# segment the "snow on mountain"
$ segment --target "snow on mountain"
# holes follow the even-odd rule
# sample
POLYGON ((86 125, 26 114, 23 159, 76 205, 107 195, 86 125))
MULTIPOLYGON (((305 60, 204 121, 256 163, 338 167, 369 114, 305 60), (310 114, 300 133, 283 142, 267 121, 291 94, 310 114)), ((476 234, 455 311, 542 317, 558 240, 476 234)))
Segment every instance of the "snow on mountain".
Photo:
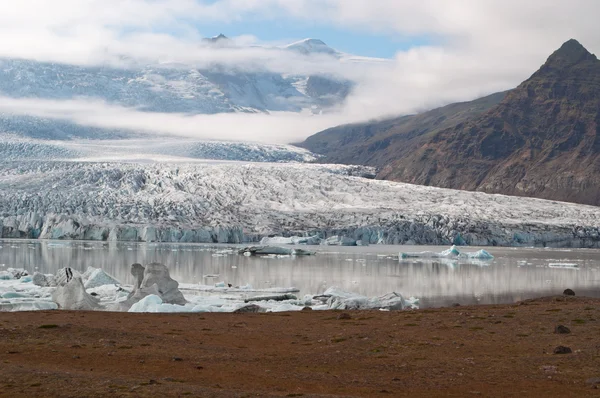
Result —
POLYGON ((369 170, 349 166, 304 164, 143 164, 62 162, 6 162, 0 170, 0 214, 2 237, 191 242, 238 242, 255 240, 270 234, 319 233, 324 236, 346 235, 372 243, 394 243, 447 244, 457 241, 483 245, 535 245, 589 247, 599 247, 600 208, 595 207, 524 198, 459 191, 366 179, 352 175, 368 174, 369 170))
POLYGON ((317 39, 306 38, 308 39, 301 40, 285 46, 283 48, 301 53, 305 55, 312 54, 326 54, 334 56, 338 56, 341 54, 339 52, 328 46, 322 41, 317 39))
MULTIPOLYGON (((352 90, 354 83, 328 75, 306 75, 273 73, 267 69, 250 71, 240 67, 215 64, 210 67, 201 68, 174 62, 165 62, 133 67, 85 66, 61 64, 19 59, 0 59, 0 96, 23 99, 67 100, 82 99, 100 100, 108 104, 134 108, 138 111, 191 114, 298 112, 320 114, 342 103, 352 90)), ((29 115, 0 113, 0 134, 9 134, 42 140, 113 139, 133 139, 143 137, 143 132, 92 127, 67 121, 29 115)), ((319 40, 308 39, 291 45, 287 49, 307 55, 314 53, 336 56, 340 54, 319 40)), ((214 158, 214 153, 221 151, 220 159, 232 160, 223 150, 227 145, 221 145, 219 150, 212 144, 195 144, 187 151, 191 158, 214 158)), ((49 156, 43 156, 45 148, 30 145, 19 144, 26 153, 17 157, 14 153, 6 159, 27 158, 70 158, 74 153, 53 153, 47 148, 49 156)), ((245 47, 236 47, 235 43, 223 35, 204 40, 200 45, 212 47, 228 47, 228 51, 249 50, 245 47)), ((289 147, 284 151, 275 151, 283 156, 257 155, 240 156, 235 160, 248 160, 257 157, 264 161, 299 160, 289 147)), ((273 57, 283 52, 282 48, 261 48, 273 52, 273 57)), ((1 152, 14 151, 15 146, 4 145, 1 152)), ((231 153, 243 155, 241 151, 230 145, 231 153)), ((273 154, 272 147, 264 151, 273 154)))
MULTIPOLYGON (((271 72, 267 69, 250 72, 232 65, 227 66, 216 64, 209 68, 203 68, 172 62, 125 68, 102 66, 81 66, 16 59, 0 59, 0 95, 16 98, 70 99, 84 97, 103 100, 109 103, 154 112, 172 112, 198 114, 211 114, 227 112, 259 112, 282 111, 299 112, 304 109, 325 108, 332 105, 321 100, 324 96, 335 96, 339 105, 348 93, 353 83, 329 76, 282 74, 271 72), (297 82, 305 80, 318 77, 323 84, 320 90, 313 92, 297 90, 297 82), (347 85, 347 90, 339 90, 339 84, 347 85), (332 92, 327 87, 334 87, 332 92)), ((341 54, 315 39, 308 39, 290 45, 285 48, 307 55, 317 53, 335 56, 341 54)), ((230 41, 224 35, 206 39, 210 46, 230 41)), ((281 49, 268 48, 275 56, 281 49)), ((243 46, 231 48, 243 50, 243 46)))

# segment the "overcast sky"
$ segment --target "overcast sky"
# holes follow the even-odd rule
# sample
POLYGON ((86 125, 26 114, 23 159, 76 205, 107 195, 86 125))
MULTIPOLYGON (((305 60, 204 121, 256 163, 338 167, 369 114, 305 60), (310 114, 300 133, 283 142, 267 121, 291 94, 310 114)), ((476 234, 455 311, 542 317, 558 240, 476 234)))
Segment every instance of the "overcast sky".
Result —
POLYGON ((281 142, 297 141, 321 129, 341 123, 409 113, 514 87, 534 72, 556 48, 571 37, 577 39, 592 52, 600 52, 600 1, 593 0, 230 0, 20 0, 3 2, 0 6, 0 56, 89 65, 121 62, 124 56, 141 63, 162 59, 201 65, 216 61, 242 68, 252 68, 265 64, 275 72, 311 73, 325 71, 358 81, 357 88, 344 106, 334 114, 318 117, 296 114, 195 116, 156 114, 150 115, 100 102, 96 99, 76 99, 66 102, 0 98, 0 110, 68 119, 84 124, 114 127, 153 129, 159 122, 169 132, 197 137, 281 142), (290 54, 273 59, 262 50, 213 51, 200 48, 197 44, 202 37, 222 33, 235 37, 240 44, 275 45, 306 37, 315 37, 342 51, 356 54, 390 58, 388 63, 368 65, 345 65, 318 58, 303 58, 290 54))

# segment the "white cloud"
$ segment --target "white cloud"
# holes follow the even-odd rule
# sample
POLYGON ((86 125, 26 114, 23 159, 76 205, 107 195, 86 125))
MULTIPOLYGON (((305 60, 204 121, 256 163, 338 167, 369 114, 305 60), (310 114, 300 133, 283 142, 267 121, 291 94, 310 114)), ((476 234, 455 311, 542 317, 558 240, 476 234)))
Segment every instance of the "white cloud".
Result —
MULTIPOLYGON (((181 115, 141 115, 136 111, 88 101, 18 103, 30 112, 58 112, 61 118, 72 118, 81 123, 115 124, 144 129, 153 126, 148 121, 157 117, 171 125, 171 132, 206 137, 211 134, 265 141, 281 141, 281 132, 286 131, 286 140, 297 139, 337 123, 408 112, 511 88, 529 76, 563 42, 573 36, 593 52, 600 50, 600 35, 596 17, 600 14, 600 2, 593 0, 375 0, 226 0, 205 2, 189 0, 20 0, 0 4, 0 56, 80 64, 119 63, 124 55, 140 62, 149 62, 157 59, 183 62, 205 66, 212 63, 223 63, 247 69, 267 67, 276 72, 307 73, 334 73, 358 81, 358 88, 338 114, 320 118, 301 115, 233 115, 199 116, 197 120, 181 115), (291 53, 267 51, 263 49, 206 49, 198 45, 201 37, 195 26, 202 21, 233 23, 249 18, 276 21, 284 16, 368 32, 382 32, 400 38, 415 36, 429 38, 432 44, 399 52, 389 65, 340 64, 324 57, 305 58, 291 53), (211 127, 197 128, 198 121, 210 120, 211 127)), ((253 36, 242 36, 235 41, 246 45, 258 41, 253 36)), ((10 99, 2 98, 3 108, 10 107, 10 99)))

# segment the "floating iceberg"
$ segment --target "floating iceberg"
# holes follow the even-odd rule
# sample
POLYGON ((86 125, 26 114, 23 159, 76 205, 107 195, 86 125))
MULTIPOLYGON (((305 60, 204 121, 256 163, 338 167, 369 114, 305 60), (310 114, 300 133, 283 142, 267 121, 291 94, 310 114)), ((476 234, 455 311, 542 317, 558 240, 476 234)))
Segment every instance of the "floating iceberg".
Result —
POLYGON ((239 254, 250 256, 266 256, 270 255, 283 256, 287 256, 291 255, 296 256, 315 255, 315 252, 299 249, 290 248, 275 246, 249 246, 239 250, 239 254))
POLYGON ((573 269, 577 270, 579 269, 579 265, 575 263, 549 263, 548 266, 549 268, 564 269, 573 269))
POLYGON ((455 245, 450 248, 439 253, 430 251, 418 252, 402 252, 398 255, 400 259, 420 258, 441 259, 463 259, 486 260, 491 260, 495 257, 488 252, 484 250, 480 250, 476 252, 461 252, 455 245))
POLYGON ((332 236, 328 238, 321 242, 321 245, 332 246, 357 246, 357 241, 354 239, 344 236, 339 236, 335 235, 337 236, 332 236))
POLYGON ((260 241, 260 245, 270 246, 271 245, 319 245, 322 240, 318 235, 314 235, 316 236, 302 237, 297 236, 291 237, 265 237, 260 241))

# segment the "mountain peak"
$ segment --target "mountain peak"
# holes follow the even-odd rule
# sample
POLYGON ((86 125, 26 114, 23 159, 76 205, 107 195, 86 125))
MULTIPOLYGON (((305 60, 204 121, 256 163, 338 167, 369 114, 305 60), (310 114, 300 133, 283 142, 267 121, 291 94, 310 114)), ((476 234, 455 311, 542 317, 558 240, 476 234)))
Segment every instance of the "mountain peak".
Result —
POLYGON ((326 43, 319 39, 307 38, 291 44, 284 47, 287 49, 292 50, 307 55, 307 54, 316 53, 326 54, 333 55, 337 54, 337 51, 326 45, 326 43))
POLYGON ((597 58, 575 39, 571 39, 566 42, 547 59, 545 66, 555 68, 564 68, 569 67, 584 61, 597 60, 597 58))
POLYGON ((228 37, 221 33, 217 36, 216 36, 209 38, 204 38, 201 40, 205 43, 212 44, 220 44, 227 43, 231 40, 228 37))

